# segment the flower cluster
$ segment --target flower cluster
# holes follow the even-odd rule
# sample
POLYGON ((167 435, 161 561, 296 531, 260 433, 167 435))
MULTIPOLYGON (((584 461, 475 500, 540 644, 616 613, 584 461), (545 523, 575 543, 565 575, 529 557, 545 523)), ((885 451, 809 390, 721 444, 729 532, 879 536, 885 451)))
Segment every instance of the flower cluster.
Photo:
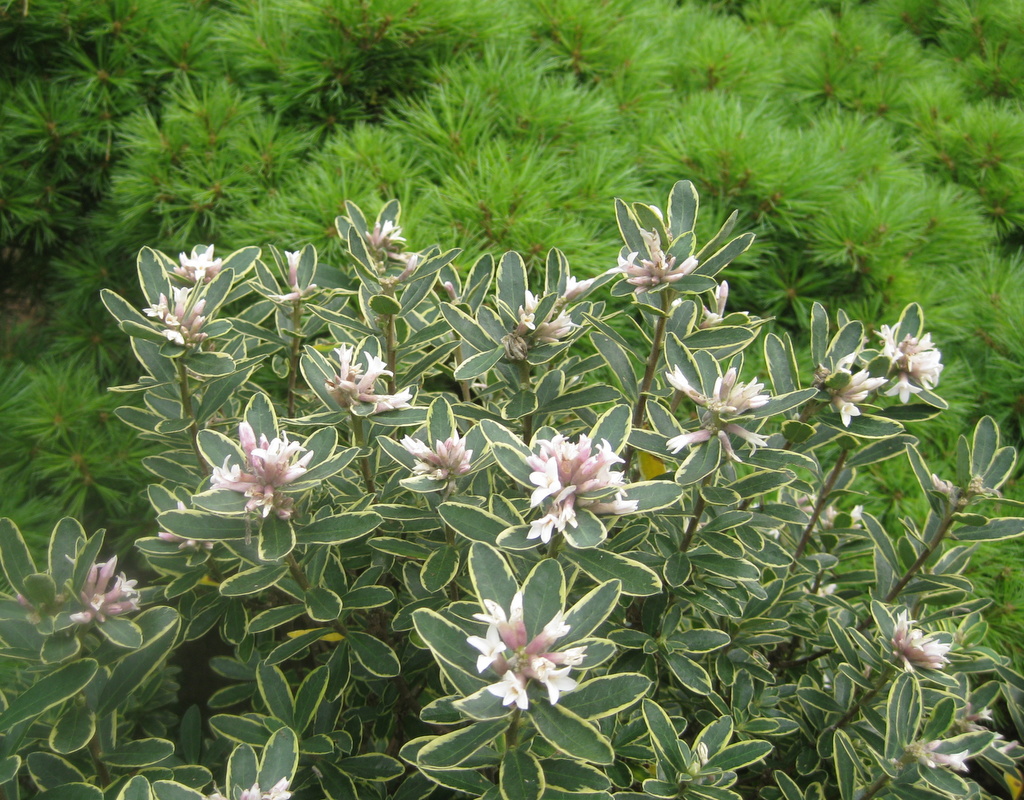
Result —
POLYGON ((366 235, 368 244, 377 252, 393 258, 404 244, 406 240, 402 234, 402 228, 390 220, 385 220, 382 224, 377 221, 372 231, 368 231, 366 235))
POLYGON ((285 255, 288 263, 289 268, 288 283, 292 291, 281 295, 270 295, 270 298, 279 302, 290 302, 301 299, 304 296, 312 292, 317 288, 316 284, 310 284, 306 287, 300 287, 298 283, 298 270, 301 253, 300 251, 292 252, 285 251, 285 255))
POLYGON ((717 435, 727 455, 735 461, 739 461, 728 438, 730 433, 738 436, 754 448, 768 444, 766 438, 750 431, 730 420, 762 407, 770 401, 769 395, 760 393, 765 384, 755 381, 745 383, 737 381, 737 372, 734 367, 718 378, 710 396, 704 395, 690 384, 679 367, 675 368, 666 374, 666 379, 676 390, 685 394, 695 403, 705 409, 701 414, 702 429, 668 439, 667 446, 671 452, 676 453, 686 447, 709 440, 713 435, 717 435))
POLYGON ((560 611, 529 643, 523 616, 523 595, 518 591, 512 600, 508 616, 496 602, 487 599, 483 601, 488 613, 479 613, 472 615, 489 626, 485 637, 471 636, 466 639, 469 644, 481 652, 476 661, 478 672, 484 672, 489 666, 502 676, 499 682, 488 687, 488 691, 501 698, 504 706, 516 705, 520 709, 528 709, 527 683, 531 678, 546 687, 550 703, 555 706, 561 692, 569 692, 577 686, 577 682, 569 676, 570 669, 581 664, 586 654, 586 646, 570 648, 560 652, 550 652, 552 645, 569 632, 570 628, 564 621, 564 614, 560 611))
POLYGON ((852 418, 862 413, 856 404, 864 402, 871 393, 889 380, 885 377, 873 377, 866 370, 862 370, 853 375, 845 370, 841 370, 830 376, 829 383, 842 383, 834 387, 827 386, 828 390, 832 396, 831 401, 832 406, 841 416, 843 425, 848 427, 852 418))
POLYGON ((437 440, 433 449, 414 437, 406 436, 400 443, 417 461, 412 470, 414 476, 423 476, 438 481, 447 481, 449 489, 453 485, 455 478, 465 474, 470 470, 473 451, 466 449, 464 440, 456 434, 443 441, 437 440))
POLYGON ((214 245, 208 245, 203 251, 199 253, 200 246, 194 247, 189 257, 183 252, 179 253, 180 266, 174 268, 173 273, 192 284, 203 283, 208 283, 220 272, 223 262, 221 258, 214 259, 214 245))
POLYGON ((926 634, 921 630, 912 627, 914 620, 909 619, 906 611, 902 611, 898 614, 892 639, 893 655, 902 661, 906 671, 913 671, 915 667, 929 669, 940 669, 950 662, 946 656, 952 645, 935 639, 933 634, 926 634))
POLYGON ((576 325, 565 312, 555 315, 554 307, 543 321, 537 322, 535 316, 539 303, 539 298, 534 296, 531 291, 526 290, 525 297, 525 304, 519 308, 519 324, 516 330, 516 336, 526 336, 528 330, 532 332, 531 338, 534 343, 541 344, 553 343, 557 342, 569 334, 576 325))
POLYGON ((394 395, 378 394, 376 384, 381 377, 393 375, 382 359, 364 351, 366 370, 356 362, 355 347, 342 345, 334 351, 338 359, 340 368, 337 374, 325 382, 325 387, 333 399, 340 405, 347 408, 360 403, 374 404, 374 413, 408 407, 412 396, 411 391, 407 388, 394 395))
MULTIPOLYGON (((242 790, 237 796, 236 800, 288 800, 293 794, 288 790, 289 782, 288 778, 281 778, 274 786, 267 790, 262 790, 258 782, 254 783, 249 789, 242 790)), ((228 800, 219 792, 215 792, 208 796, 207 800, 228 800)))
POLYGON ((930 768, 945 767, 958 771, 967 772, 968 768, 965 762, 969 754, 968 750, 952 753, 941 753, 936 750, 945 743, 941 740, 935 740, 927 742, 917 742, 910 745, 907 750, 908 754, 918 759, 921 764, 930 768))
POLYGON ((697 257, 691 256, 677 265, 676 257, 666 255, 661 246, 660 236, 657 231, 640 231, 650 255, 650 259, 643 259, 637 264, 638 251, 631 252, 625 257, 619 256, 617 266, 608 271, 612 273, 620 273, 626 275, 627 282, 637 288, 638 295, 664 284, 673 283, 690 274, 698 267, 697 257))
POLYGON ((290 519, 294 500, 277 491, 304 474, 313 455, 313 451, 308 451, 296 461, 295 456, 307 449, 295 442, 289 441, 286 433, 272 440, 261 434, 258 444, 253 429, 248 422, 244 421, 239 424, 239 441, 246 458, 246 472, 237 464, 229 464, 231 457, 226 457, 222 466, 214 466, 211 483, 214 488, 227 489, 244 494, 249 500, 246 505, 246 511, 259 511, 264 518, 273 510, 280 519, 290 519))
POLYGON ((114 586, 108 589, 108 585, 115 572, 118 558, 114 556, 107 562, 94 564, 91 568, 80 595, 85 610, 70 615, 71 620, 78 624, 87 624, 92 621, 104 622, 109 617, 116 616, 139 609, 139 592, 135 589, 136 581, 126 579, 123 572, 114 579, 114 586))
POLYGON ((623 473, 610 470, 614 464, 623 463, 623 459, 615 454, 608 442, 604 441, 595 448, 587 435, 580 435, 578 443, 573 443, 558 433, 551 440, 539 439, 540 452, 527 458, 527 462, 533 471, 529 479, 536 487, 531 498, 531 506, 536 507, 547 501, 545 515, 532 523, 528 538, 549 542, 554 530, 564 531, 567 526, 577 527, 576 508, 585 508, 596 514, 623 514, 636 512, 638 502, 625 500, 622 489, 611 495, 607 490, 623 485, 623 473))
POLYGON ((173 300, 169 303, 167 296, 161 293, 157 305, 142 309, 146 315, 160 320, 166 328, 160 333, 169 341, 182 346, 192 346, 200 343, 208 337, 201 329, 206 320, 202 315, 206 303, 205 299, 194 300, 191 287, 171 288, 173 300))
POLYGON ((882 354, 890 360, 891 368, 897 372, 896 382, 885 394, 889 396, 898 395, 901 402, 905 403, 909 401, 911 395, 934 388, 939 383, 939 376, 943 368, 940 351, 934 348, 930 334, 926 334, 919 339, 908 334, 899 342, 895 341, 896 328, 882 325, 878 334, 883 344, 882 354))

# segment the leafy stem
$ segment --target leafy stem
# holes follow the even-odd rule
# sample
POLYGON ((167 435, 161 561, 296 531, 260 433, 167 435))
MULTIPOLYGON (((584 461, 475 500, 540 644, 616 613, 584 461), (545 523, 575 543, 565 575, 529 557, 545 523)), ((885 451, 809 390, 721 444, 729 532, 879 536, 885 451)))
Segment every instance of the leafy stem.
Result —
POLYGON ((103 760, 99 742, 98 731, 90 739, 88 747, 91 758, 97 771, 97 779, 101 788, 107 787, 111 781, 111 776, 103 760))
POLYGON ((961 497, 955 502, 951 501, 947 504, 947 508, 939 527, 932 539, 902 576, 886 595, 884 602, 889 603, 893 601, 938 549, 952 525, 955 512, 965 503, 961 497))
POLYGON ((843 469, 849 450, 842 450, 819 495, 814 507, 810 518, 797 545, 790 568, 790 572, 795 571, 799 559, 803 556, 812 533, 817 524, 821 514, 828 502, 829 496, 843 469))
MULTIPOLYGON (((648 394, 653 384, 655 375, 660 361, 669 311, 671 307, 672 288, 666 288, 660 293, 662 313, 658 316, 650 353, 647 360, 643 379, 640 388, 632 420, 632 428, 637 429, 642 427, 646 418, 646 406, 648 394)), ((633 447, 627 446, 624 459, 623 473, 628 472, 635 452, 633 447)))
POLYGON ((871 701, 881 690, 887 686, 894 670, 891 666, 880 672, 877 679, 870 689, 855 700, 851 706, 837 722, 830 726, 829 730, 833 731, 841 729, 852 720, 864 705, 871 701))
MULTIPOLYGON (((376 492, 372 466, 370 462, 370 454, 368 453, 359 457, 360 469, 363 477, 366 490, 368 494, 375 494, 376 492)), ((365 436, 362 418, 350 411, 351 427, 354 443, 361 449, 365 449, 365 436)))

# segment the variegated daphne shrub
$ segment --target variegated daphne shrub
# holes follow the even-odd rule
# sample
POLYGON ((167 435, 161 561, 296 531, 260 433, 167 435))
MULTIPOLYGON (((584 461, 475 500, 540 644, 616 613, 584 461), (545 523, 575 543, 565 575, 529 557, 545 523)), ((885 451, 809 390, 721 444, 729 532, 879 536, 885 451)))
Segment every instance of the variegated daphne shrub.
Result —
POLYGON ((994 513, 1016 457, 987 417, 959 442, 951 474, 932 474, 907 428, 940 414, 941 357, 916 305, 873 333, 861 322, 813 308, 809 361, 761 319, 728 307, 728 285, 719 275, 754 238, 731 233, 735 218, 702 246, 695 238, 699 199, 689 182, 678 183, 665 208, 615 201, 624 247, 599 277, 579 280, 557 249, 533 272, 515 252, 461 266, 457 250, 408 249, 394 201, 371 224, 354 205, 336 222, 344 252, 332 266, 308 246, 294 253, 250 247, 220 258, 209 245, 174 259, 147 248, 137 261, 145 308, 104 293, 144 371, 120 417, 164 450, 150 459, 153 536, 139 541, 131 579, 105 553, 102 532, 87 534, 73 519, 60 522, 41 566, 8 521, 0 532, 3 569, 11 586, 0 620, 3 654, 23 664, 0 712, 0 795, 143 800, 474 797, 511 800, 639 797, 772 800, 999 797, 1012 786, 1022 748, 1013 740, 1024 679, 984 643, 986 599, 975 597, 964 574, 976 543, 1021 535, 1024 519, 994 513), (862 476, 888 458, 907 464, 905 491, 923 493, 929 510, 919 519, 885 520, 862 476))

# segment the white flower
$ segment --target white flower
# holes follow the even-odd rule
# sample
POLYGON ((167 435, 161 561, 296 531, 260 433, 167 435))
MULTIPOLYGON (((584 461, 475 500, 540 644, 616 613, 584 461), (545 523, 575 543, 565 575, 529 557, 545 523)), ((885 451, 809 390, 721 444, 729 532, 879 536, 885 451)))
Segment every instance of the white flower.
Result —
POLYGON ((142 309, 146 315, 157 319, 164 324, 163 336, 173 343, 183 346, 197 345, 207 338, 207 334, 200 331, 206 319, 202 314, 206 303, 205 299, 194 300, 197 295, 192 295, 192 287, 171 288, 172 299, 168 300, 167 296, 161 293, 157 305, 142 309))
POLYGON ((870 393, 878 388, 887 381, 887 377, 873 377, 865 370, 861 370, 856 375, 852 375, 849 381, 842 389, 830 390, 832 394, 831 402, 836 411, 840 413, 844 426, 848 427, 853 416, 858 416, 862 414, 856 404, 864 401, 870 393))
POLYGON ((882 325, 878 334, 883 342, 882 354, 890 360, 891 366, 897 373, 896 383, 884 394, 888 396, 898 395, 903 403, 908 402, 912 394, 920 393, 922 389, 930 390, 938 384, 940 374, 943 368, 940 351, 934 348, 930 334, 926 334, 919 338, 906 335, 901 342, 895 342, 896 328, 882 325))
POLYGON ((607 272, 624 274, 628 283, 636 287, 636 293, 641 294, 663 284, 673 283, 690 274, 698 267, 698 260, 692 255, 677 265, 677 259, 664 253, 661 247, 660 235, 655 231, 640 231, 647 248, 650 258, 643 259, 637 264, 638 251, 630 252, 626 257, 618 256, 618 265, 607 272))
POLYGON ((518 675, 510 670, 506 672, 498 683, 488 686, 487 690, 492 694, 502 699, 502 704, 506 706, 515 705, 520 709, 525 710, 529 707, 525 681, 522 676, 518 675))
POLYGON ((488 624, 486 637, 468 636, 466 642, 480 653, 477 659, 477 670, 481 673, 490 668, 502 676, 500 681, 486 688, 489 692, 501 698, 504 705, 515 705, 523 710, 528 707, 527 688, 529 680, 536 680, 546 687, 551 704, 556 704, 560 694, 576 688, 577 682, 569 676, 571 669, 582 664, 586 654, 586 645, 559 651, 550 650, 557 640, 568 634, 570 627, 565 621, 565 614, 560 610, 533 639, 527 641, 527 633, 523 615, 523 595, 518 591, 511 601, 508 616, 498 603, 489 599, 482 600, 487 612, 474 614, 474 618, 488 624))
POLYGON ((180 266, 174 268, 173 273, 193 284, 200 283, 208 283, 218 274, 222 267, 223 259, 214 259, 214 245, 206 246, 203 252, 198 252, 201 245, 194 247, 189 257, 183 252, 179 253, 180 266))
POLYGON ((940 669, 950 662, 946 655, 953 645, 935 639, 933 634, 925 634, 922 630, 911 627, 915 621, 909 619, 906 611, 901 611, 897 617, 895 628, 892 639, 893 654, 903 661, 906 671, 914 671, 915 667, 930 669, 940 669))
POLYGON ((507 649, 496 626, 491 624, 487 629, 486 638, 471 636, 467 638, 467 642, 481 652, 477 660, 477 670, 481 673, 497 660, 507 649))
POLYGON ((456 434, 443 441, 437 440, 433 449, 422 442, 409 436, 404 437, 400 444, 418 460, 412 469, 414 476, 425 476, 438 481, 448 481, 450 486, 454 486, 454 479, 470 471, 473 451, 466 449, 464 439, 456 434))
POLYGON ((710 395, 705 395, 691 385, 680 368, 676 366, 665 374, 666 381, 678 391, 686 395, 696 404, 706 410, 701 413, 702 429, 682 434, 668 439, 667 448, 675 454, 686 447, 710 440, 712 435, 717 435, 727 456, 735 461, 740 461, 731 444, 727 434, 736 435, 751 445, 752 450, 767 444, 767 438, 751 431, 729 420, 762 407, 770 401, 770 395, 761 393, 765 385, 757 381, 747 383, 737 382, 737 369, 732 367, 716 379, 715 385, 710 395))
POLYGON ((534 678, 543 684, 547 689, 550 703, 554 706, 558 700, 560 692, 567 692, 576 688, 578 683, 568 675, 572 667, 557 668, 557 665, 547 658, 540 656, 531 659, 528 670, 529 676, 534 678))
POLYGON ((366 370, 356 362, 355 347, 342 345, 334 351, 338 359, 340 368, 337 374, 325 382, 325 387, 333 399, 343 407, 350 407, 359 403, 374 404, 374 413, 408 407, 412 396, 411 390, 406 388, 394 395, 378 394, 376 384, 379 379, 393 374, 382 359, 367 352, 362 353, 366 361, 366 370))
POLYGON ((624 492, 619 491, 610 500, 606 495, 609 488, 623 485, 623 473, 610 470, 614 464, 622 463, 623 459, 616 455, 606 440, 595 448, 588 436, 582 434, 574 444, 559 433, 550 439, 541 439, 537 441, 540 452, 527 458, 527 463, 532 469, 530 480, 536 487, 531 496, 531 506, 538 506, 548 501, 544 516, 532 523, 528 538, 548 543, 554 530, 563 531, 568 527, 577 527, 575 507, 586 508, 597 514, 623 514, 636 512, 638 501, 626 501, 624 492))
POLYGON ((314 453, 296 442, 289 441, 286 431, 272 440, 261 434, 258 443, 253 428, 246 420, 239 424, 239 438, 241 447, 246 458, 246 471, 238 464, 231 464, 232 456, 227 456, 222 465, 214 465, 211 477, 211 486, 241 493, 250 498, 246 506, 247 511, 259 511, 265 518, 273 509, 281 519, 288 519, 291 515, 292 499, 281 494, 278 489, 294 481, 306 472, 314 453), (296 460, 296 456, 303 452, 306 454, 296 460))
POLYGON ((942 753, 936 752, 937 748, 945 744, 942 740, 935 740, 925 743, 919 742, 912 745, 909 749, 918 759, 920 763, 933 769, 942 766, 958 771, 967 772, 966 760, 969 756, 969 751, 965 750, 955 753, 942 753))

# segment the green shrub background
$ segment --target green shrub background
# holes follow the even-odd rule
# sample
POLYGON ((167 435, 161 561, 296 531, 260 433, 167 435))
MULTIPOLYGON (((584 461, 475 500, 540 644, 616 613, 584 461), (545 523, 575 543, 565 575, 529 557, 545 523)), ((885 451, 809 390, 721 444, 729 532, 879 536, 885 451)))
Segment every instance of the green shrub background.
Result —
MULTIPOLYGON (((567 253, 577 275, 594 275, 614 265, 618 245, 610 199, 662 198, 678 178, 694 180, 703 198, 705 235, 738 208, 741 229, 758 233, 756 244, 729 276, 734 305, 776 317, 778 326, 802 328, 814 300, 883 324, 908 302, 921 302, 947 366, 940 390, 956 410, 927 448, 933 461, 950 452, 956 435, 983 414, 991 414, 1019 447, 1024 416, 1024 255, 1024 2, 1020 0, 880 0, 876 2, 599 0, 102 0, 19 0, 0 7, 0 272, 4 301, 0 343, 0 513, 40 538, 62 514, 80 515, 87 527, 110 527, 126 549, 133 535, 151 528, 142 493, 146 447, 112 413, 122 400, 104 387, 136 378, 125 339, 97 299, 104 286, 136 300, 135 255, 144 244, 173 253, 212 242, 221 256, 255 242, 293 249, 311 241, 328 264, 341 258, 333 223, 347 198, 370 210, 394 195, 402 200, 406 233, 416 249, 432 242, 466 249, 460 263, 513 248, 535 262, 553 245, 567 253)), ((979 560, 982 586, 1010 621, 1024 596, 1024 580, 1005 550, 979 560)), ((898 515, 906 502, 881 465, 871 506, 898 515)))

